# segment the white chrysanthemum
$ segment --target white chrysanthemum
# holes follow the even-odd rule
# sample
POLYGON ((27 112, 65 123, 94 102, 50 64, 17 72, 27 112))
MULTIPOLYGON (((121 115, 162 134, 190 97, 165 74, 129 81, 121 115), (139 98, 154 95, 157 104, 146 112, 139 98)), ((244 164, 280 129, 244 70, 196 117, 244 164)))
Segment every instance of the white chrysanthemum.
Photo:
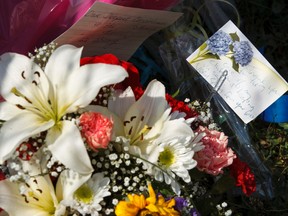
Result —
POLYGON ((159 153, 157 161, 152 162, 162 169, 160 169, 155 166, 154 165, 152 169, 155 175, 155 179, 159 181, 163 181, 163 176, 166 183, 171 185, 171 177, 175 177, 175 174, 183 179, 187 183, 191 181, 191 179, 188 170, 192 169, 197 165, 196 161, 192 159, 195 151, 188 147, 190 140, 178 139, 176 138, 160 144, 161 150, 159 153))
POLYGON ((151 175, 155 176, 155 179, 159 181, 165 181, 166 184, 170 184, 175 193, 180 194, 180 187, 175 180, 176 175, 184 180, 188 184, 191 180, 191 178, 188 171, 192 169, 198 164, 193 158, 195 152, 202 148, 200 141, 204 134, 199 134, 197 135, 192 132, 190 137, 189 135, 183 136, 173 136, 172 130, 173 130, 172 124, 167 125, 167 126, 159 138, 156 139, 154 145, 153 154, 149 155, 142 155, 146 160, 150 162, 150 166, 148 163, 148 171, 151 175))
POLYGON ((72 197, 69 198, 62 201, 62 204, 69 206, 73 209, 77 210, 80 214, 85 215, 98 216, 99 212, 102 208, 100 204, 104 197, 110 196, 111 194, 109 191, 109 183, 110 179, 106 177, 105 178, 103 173, 95 173, 87 182, 82 185, 74 192, 72 197))

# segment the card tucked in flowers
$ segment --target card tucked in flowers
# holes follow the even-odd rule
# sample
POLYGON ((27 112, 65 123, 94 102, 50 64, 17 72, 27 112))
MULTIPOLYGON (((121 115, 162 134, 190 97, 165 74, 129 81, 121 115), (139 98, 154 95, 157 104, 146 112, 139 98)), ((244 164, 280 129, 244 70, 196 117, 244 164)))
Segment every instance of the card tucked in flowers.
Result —
POLYGON ((245 36, 230 20, 204 43, 192 54, 186 59, 204 78, 225 101, 244 122, 247 123, 254 119, 270 105, 288 90, 288 84, 245 36))
POLYGON ((178 12, 164 11, 125 7, 111 4, 106 4, 99 2, 95 2, 86 14, 76 23, 69 29, 57 38, 54 41, 59 45, 68 44, 66 43, 72 44, 78 47, 84 46, 83 52, 83 56, 95 55, 99 55, 107 53, 112 53, 118 57, 126 60, 130 58, 131 56, 141 44, 144 40, 154 33, 170 25, 178 19, 183 14, 178 12))

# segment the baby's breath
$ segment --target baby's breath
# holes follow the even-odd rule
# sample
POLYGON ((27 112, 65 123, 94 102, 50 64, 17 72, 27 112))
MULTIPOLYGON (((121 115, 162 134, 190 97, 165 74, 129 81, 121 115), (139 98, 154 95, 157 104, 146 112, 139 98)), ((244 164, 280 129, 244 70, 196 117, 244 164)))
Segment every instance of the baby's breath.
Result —
POLYGON ((127 195, 133 193, 138 194, 143 191, 147 190, 147 180, 152 180, 145 173, 145 169, 143 169, 142 165, 136 162, 137 159, 133 157, 126 152, 117 152, 113 145, 109 144, 108 148, 97 153, 91 151, 91 158, 99 161, 95 164, 93 164, 94 169, 98 172, 102 172, 106 173, 106 177, 110 177, 110 186, 113 199, 110 197, 104 198, 105 203, 102 214, 105 215, 110 215, 115 211, 110 211, 106 209, 113 209, 117 204, 119 200, 123 200, 127 195))

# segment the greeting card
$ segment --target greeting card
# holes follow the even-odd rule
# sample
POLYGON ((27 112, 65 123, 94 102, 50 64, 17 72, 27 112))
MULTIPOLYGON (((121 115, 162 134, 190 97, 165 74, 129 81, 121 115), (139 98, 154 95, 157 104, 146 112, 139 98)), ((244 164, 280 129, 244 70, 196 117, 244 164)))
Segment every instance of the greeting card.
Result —
POLYGON ((248 123, 254 119, 282 95, 288 90, 288 84, 247 38, 230 20, 186 59, 204 78, 213 88, 213 91, 217 91, 224 100, 245 123, 248 123))

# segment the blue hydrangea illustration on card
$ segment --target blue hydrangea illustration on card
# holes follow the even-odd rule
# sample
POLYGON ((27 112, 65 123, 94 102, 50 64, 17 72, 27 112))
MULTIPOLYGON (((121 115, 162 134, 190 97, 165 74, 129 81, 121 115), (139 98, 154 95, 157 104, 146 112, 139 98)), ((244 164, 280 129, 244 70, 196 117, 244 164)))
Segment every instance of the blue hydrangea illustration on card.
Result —
POLYGON ((228 21, 225 25, 216 32, 193 53, 186 59, 198 72, 219 94, 240 118, 247 124, 254 119, 282 95, 288 90, 288 84, 240 30, 234 25, 232 21, 228 21), (218 85, 220 80, 221 86, 218 85))

